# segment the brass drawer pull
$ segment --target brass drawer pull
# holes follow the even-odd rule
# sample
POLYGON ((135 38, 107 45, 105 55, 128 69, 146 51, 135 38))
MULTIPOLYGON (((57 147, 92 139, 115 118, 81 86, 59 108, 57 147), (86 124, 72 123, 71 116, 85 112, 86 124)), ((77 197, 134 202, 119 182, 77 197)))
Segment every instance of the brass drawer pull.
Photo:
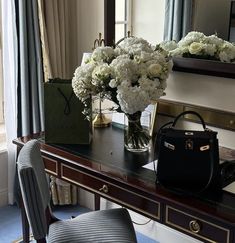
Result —
POLYGON ((101 186, 103 187, 98 190, 105 193, 108 193, 109 190, 107 185, 103 184, 105 185, 101 186))
POLYGON ((193 220, 189 222, 189 227, 191 232, 195 233, 199 233, 200 229, 201 231, 201 227, 200 224, 195 220, 193 220))

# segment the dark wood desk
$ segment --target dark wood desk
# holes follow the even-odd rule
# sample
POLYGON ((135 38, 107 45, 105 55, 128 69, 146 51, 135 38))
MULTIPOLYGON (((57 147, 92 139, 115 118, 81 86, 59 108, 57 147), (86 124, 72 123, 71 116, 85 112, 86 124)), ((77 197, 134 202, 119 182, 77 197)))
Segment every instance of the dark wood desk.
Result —
MULTIPOLYGON (((34 138, 39 140, 41 144, 41 149, 44 160, 47 173, 55 176, 94 193, 97 197, 101 196, 135 211, 154 220, 205 242, 235 243, 235 196, 228 192, 223 191, 209 194, 199 197, 184 197, 176 195, 166 191, 159 185, 155 183, 156 177, 154 172, 141 167, 153 160, 153 156, 151 152, 139 153, 132 153, 125 150, 123 144, 123 131, 118 128, 111 127, 103 129, 95 129, 93 139, 91 145, 53 145, 45 144, 42 134, 18 138, 13 141, 19 149, 29 140, 34 138)), ((98 206, 98 200, 96 200, 98 206)))

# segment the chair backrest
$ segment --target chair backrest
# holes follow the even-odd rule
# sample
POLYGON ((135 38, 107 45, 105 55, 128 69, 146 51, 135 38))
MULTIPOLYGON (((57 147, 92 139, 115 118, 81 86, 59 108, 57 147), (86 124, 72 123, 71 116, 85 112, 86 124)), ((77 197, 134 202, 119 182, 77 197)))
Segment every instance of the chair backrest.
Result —
POLYGON ((46 214, 46 210, 49 205, 50 199, 50 195, 48 182, 46 177, 44 165, 41 154, 40 149, 39 143, 35 140, 31 140, 24 145, 20 152, 18 157, 17 164, 20 185, 23 201, 28 219, 35 239, 41 239, 45 237, 48 230, 48 226, 46 214))

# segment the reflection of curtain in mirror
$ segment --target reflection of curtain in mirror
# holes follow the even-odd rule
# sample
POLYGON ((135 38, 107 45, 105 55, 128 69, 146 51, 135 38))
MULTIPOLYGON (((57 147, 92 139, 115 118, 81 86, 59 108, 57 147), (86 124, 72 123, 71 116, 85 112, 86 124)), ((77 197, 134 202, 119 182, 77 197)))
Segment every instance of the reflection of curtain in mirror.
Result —
MULTIPOLYGON (((43 58, 43 64, 45 76, 45 81, 51 78, 71 79, 78 62, 78 28, 77 30, 78 22, 78 5, 79 1, 75 0, 38 0, 40 27, 43 58)), ((56 177, 51 177, 50 187, 52 194, 52 200, 55 205, 77 204, 77 187, 73 186, 68 183, 55 178, 56 177)))
POLYGON ((165 7, 165 14, 164 35, 164 40, 173 40, 178 41, 190 31, 191 31, 192 27, 192 12, 193 0, 166 0, 165 7))
POLYGON ((77 66, 78 62, 78 50, 79 44, 78 37, 79 33, 78 26, 78 15, 79 1, 75 0, 49 0, 38 0, 40 21, 41 38, 42 42, 43 52, 44 70, 46 74, 45 79, 58 77, 64 79, 68 79, 72 78, 74 71, 77 66))

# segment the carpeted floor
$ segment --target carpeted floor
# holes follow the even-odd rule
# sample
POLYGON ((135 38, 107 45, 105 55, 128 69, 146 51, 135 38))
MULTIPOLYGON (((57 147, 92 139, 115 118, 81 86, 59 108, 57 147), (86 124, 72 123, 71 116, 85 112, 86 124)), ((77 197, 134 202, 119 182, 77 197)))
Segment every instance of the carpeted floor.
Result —
MULTIPOLYGON (((20 210, 15 206, 8 206, 0 208, 0 243, 10 243, 17 242, 21 237, 21 225, 20 210)), ((89 209, 83 207, 73 206, 58 206, 60 207, 55 207, 53 210, 55 215, 59 218, 64 219, 69 218, 72 216, 76 216, 78 215, 89 211, 89 209)), ((138 241, 138 243, 157 243, 157 242, 140 233, 136 232, 138 241)))

